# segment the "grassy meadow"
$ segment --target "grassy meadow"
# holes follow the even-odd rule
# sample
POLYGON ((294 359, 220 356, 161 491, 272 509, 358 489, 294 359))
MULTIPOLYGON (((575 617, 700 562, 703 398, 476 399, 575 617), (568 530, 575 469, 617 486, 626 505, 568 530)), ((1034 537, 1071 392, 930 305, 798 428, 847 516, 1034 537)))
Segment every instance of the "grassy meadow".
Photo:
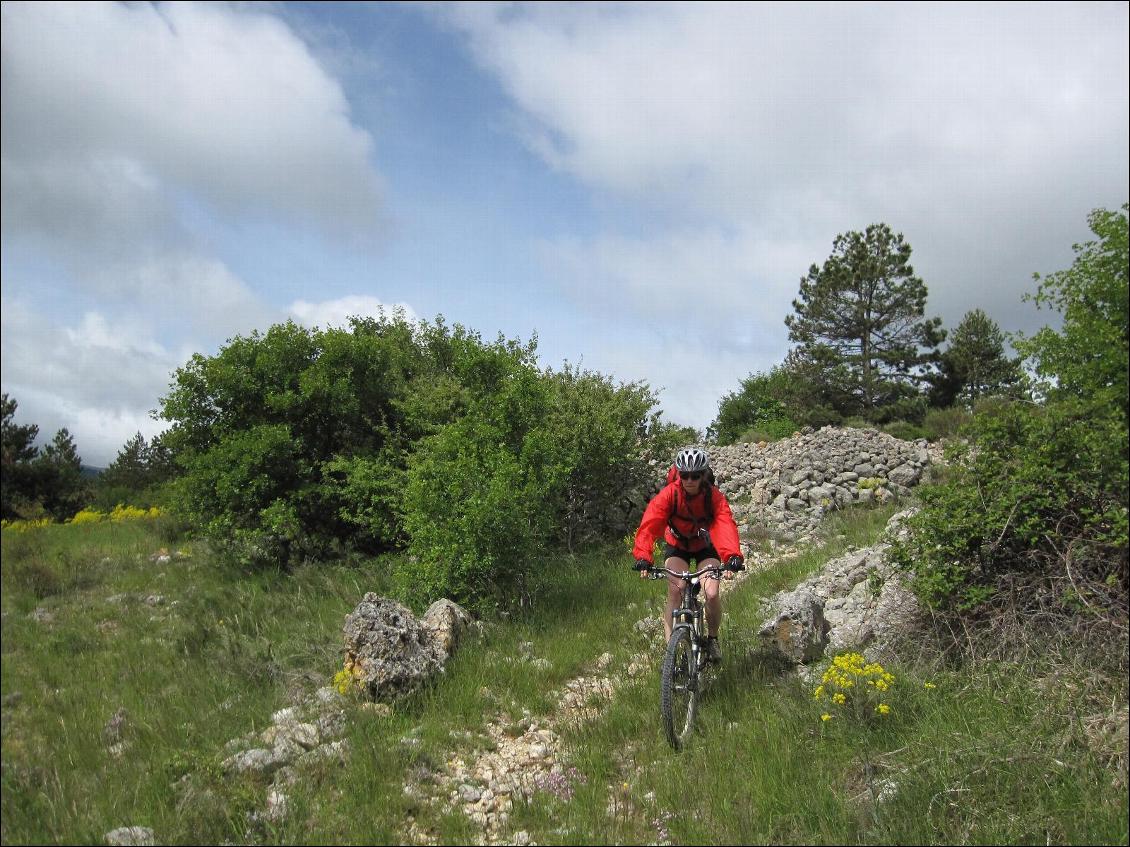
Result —
POLYGON ((359 560, 279 572, 239 573, 214 561, 206 547, 179 537, 157 517, 2 532, 2 839, 5 844, 102 843, 108 830, 133 825, 153 828, 158 843, 402 843, 408 814, 438 843, 473 843, 480 832, 464 815, 417 802, 402 787, 457 754, 472 754, 487 716, 548 718, 556 707, 553 694, 607 651, 617 668, 642 651, 656 655, 653 671, 624 681, 597 720, 560 728, 569 781, 514 804, 507 832, 527 831, 537 844, 734 843, 902 844, 1015 843, 1126 844, 1128 839, 1125 734, 1126 681, 1095 668, 1052 661, 1013 665, 934 658, 930 650, 895 668, 887 716, 838 714, 826 721, 810 682, 768 660, 756 644, 759 599, 801 580, 834 554, 875 541, 891 510, 852 511, 830 526, 827 543, 751 576, 726 597, 725 664, 711 679, 700 712, 700 731, 682 754, 668 748, 658 718, 658 644, 635 631, 634 623, 662 608, 662 585, 638 580, 619 546, 563 558, 542 580, 533 608, 489 621, 465 643, 436 683, 382 716, 346 698, 349 761, 310 768, 291 792, 288 816, 274 824, 260 816, 267 785, 260 776, 224 776, 220 767, 228 740, 267 727, 273 712, 328 684, 342 663, 342 621, 366 591, 383 591, 388 560, 359 560), (523 648, 546 663, 514 662, 523 648))

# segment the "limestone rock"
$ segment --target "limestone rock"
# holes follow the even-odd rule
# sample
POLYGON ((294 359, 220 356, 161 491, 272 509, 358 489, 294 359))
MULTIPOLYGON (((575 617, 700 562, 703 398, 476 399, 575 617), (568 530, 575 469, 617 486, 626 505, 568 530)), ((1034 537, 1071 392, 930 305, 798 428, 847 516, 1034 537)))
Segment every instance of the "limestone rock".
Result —
POLYGON ((433 641, 446 657, 451 655, 473 620, 471 615, 459 605, 448 599, 439 599, 431 605, 420 620, 421 627, 430 633, 433 641))
POLYGON ((445 600, 437 601, 420 621, 400 603, 367 592, 354 611, 346 617, 343 631, 348 660, 358 671, 358 682, 375 702, 391 702, 416 690, 440 671, 472 619, 459 605, 445 600))
POLYGON ((108 845, 152 845, 156 844, 153 830, 146 827, 133 826, 117 828, 105 834, 105 840, 108 845))
MULTIPOLYGON (((767 618, 761 630, 762 637, 770 649, 792 662, 805 663, 819 659, 824 651, 862 651, 869 660, 882 660, 895 640, 921 624, 922 612, 916 597, 887 559, 888 543, 881 542, 871 547, 852 551, 828 562, 823 569, 790 591, 780 593, 764 602, 767 618)), ((901 532, 906 518, 914 510, 903 510, 888 521, 887 538, 901 532)))
POLYGON ((776 611, 759 630, 759 634, 766 645, 792 662, 801 663, 816 660, 821 656, 828 641, 829 626, 824 617, 823 602, 811 591, 801 588, 779 598, 776 611))

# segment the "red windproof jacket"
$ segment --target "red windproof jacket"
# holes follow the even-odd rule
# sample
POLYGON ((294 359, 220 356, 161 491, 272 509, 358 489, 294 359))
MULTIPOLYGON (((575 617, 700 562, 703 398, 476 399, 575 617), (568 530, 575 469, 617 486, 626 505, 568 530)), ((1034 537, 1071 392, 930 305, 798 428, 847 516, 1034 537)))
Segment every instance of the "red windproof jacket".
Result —
POLYGON ((703 549, 707 542, 696 534, 703 526, 709 531, 710 539, 724 564, 731 556, 742 556, 738 531, 727 500, 717 486, 711 485, 708 489, 713 508, 713 521, 708 521, 706 501, 704 491, 688 499, 680 481, 676 479, 664 487, 648 504, 636 534, 633 555, 636 560, 652 560, 654 542, 662 535, 671 546, 693 552, 703 549), (690 541, 678 539, 668 525, 669 521, 674 524, 675 528, 690 541))

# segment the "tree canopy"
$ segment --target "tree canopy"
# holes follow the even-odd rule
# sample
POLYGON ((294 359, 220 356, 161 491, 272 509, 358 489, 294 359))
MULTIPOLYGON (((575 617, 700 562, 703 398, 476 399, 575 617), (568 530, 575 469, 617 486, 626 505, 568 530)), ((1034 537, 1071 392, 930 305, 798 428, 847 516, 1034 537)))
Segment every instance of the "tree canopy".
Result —
POLYGON ((349 329, 311 330, 289 323, 233 340, 214 357, 197 356, 177 372, 159 411, 172 425, 163 438, 182 472, 173 485, 178 509, 242 564, 284 565, 348 550, 408 549, 414 558, 399 565, 395 575, 403 597, 416 602, 446 594, 474 604, 524 589, 539 555, 608 527, 623 491, 642 471, 641 444, 657 427, 654 396, 644 384, 617 384, 600 375, 567 368, 556 374, 536 367, 536 343, 499 338, 491 344, 459 325, 450 328, 441 321, 412 323, 398 315, 352 320, 349 329))
POLYGON ((959 401, 967 408, 972 408, 981 398, 1015 394, 1024 380, 1019 358, 1009 358, 1005 352, 1004 336, 996 322, 979 308, 968 311, 951 335, 949 347, 941 357, 940 370, 935 378, 932 393, 932 405, 945 407, 959 401))
POLYGON ((52 441, 39 450, 34 443, 40 429, 36 424, 17 425, 14 418, 19 403, 4 392, 2 399, 2 473, 0 477, 0 507, 4 519, 38 516, 44 512, 59 520, 70 518, 83 506, 89 494, 88 486, 82 474, 82 463, 72 436, 66 428, 57 431, 52 441))
POLYGON ((836 236, 832 253, 822 266, 813 264, 800 282, 799 299, 792 301, 795 312, 785 320, 798 355, 812 363, 823 375, 825 395, 841 415, 861 414, 872 419, 899 400, 917 394, 917 387, 939 355, 937 347, 945 337, 939 318, 925 318, 927 287, 910 266, 911 248, 901 233, 896 234, 884 223, 869 225, 863 233, 854 231, 836 236))
POLYGON ((1123 204, 1120 211, 1097 209, 1088 216, 1089 227, 1098 239, 1073 246, 1076 255, 1072 267, 1043 277, 1036 273, 1037 293, 1029 296, 1038 306, 1051 308, 1062 313, 1062 329, 1045 328, 1029 339, 1021 339, 1017 347, 1033 360, 1037 374, 1046 379, 1045 388, 1052 396, 1081 398, 1097 405, 1120 410, 1124 421, 1128 414, 1128 361, 1130 357, 1130 304, 1128 300, 1130 261, 1128 245, 1128 204, 1123 204))

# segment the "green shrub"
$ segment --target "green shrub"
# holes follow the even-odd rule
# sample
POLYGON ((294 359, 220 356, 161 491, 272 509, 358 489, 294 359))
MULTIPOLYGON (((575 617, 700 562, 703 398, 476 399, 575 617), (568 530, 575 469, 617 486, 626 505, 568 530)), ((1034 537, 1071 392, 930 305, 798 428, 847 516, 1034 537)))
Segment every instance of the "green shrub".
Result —
POLYGON ((638 431, 654 401, 643 385, 616 386, 603 377, 568 369, 558 374, 542 375, 530 366, 529 351, 492 350, 480 354, 496 358, 497 380, 483 388, 466 414, 424 441, 412 457, 408 470, 403 512, 412 559, 401 562, 394 571, 401 598, 420 607, 443 595, 480 609, 532 601, 535 572, 575 541, 614 530, 603 521, 626 484, 646 474, 639 453, 638 431))
POLYGON ((912 392, 910 388, 904 388, 904 394, 892 396, 883 403, 865 413, 875 426, 908 422, 916 425, 922 421, 927 411, 927 400, 924 395, 912 392))
POLYGON ((324 502, 336 504, 337 517, 345 524, 355 529, 353 539, 361 549, 385 549, 403 542, 401 493, 406 483, 407 476, 403 457, 383 453, 373 456, 356 455, 349 457, 337 456, 323 464, 321 492, 324 502))
POLYGON ((781 421, 779 425, 754 428, 746 431, 738 439, 738 443, 752 443, 771 442, 791 437, 797 428, 786 425, 791 422, 781 421))
POLYGON ((1010 413, 1014 408, 1017 401, 1003 396, 990 396, 979 400, 973 405, 972 416, 997 416, 1010 413))
POLYGON ((926 437, 926 429, 910 422, 901 421, 893 421, 882 426, 882 431, 897 438, 907 441, 912 441, 926 437))
POLYGON ((546 375, 551 399, 543 425, 556 443, 560 464, 568 470, 564 488, 555 496, 555 539, 572 553, 577 544, 619 536, 636 527, 623 524, 621 505, 625 491, 650 483, 651 472, 641 453, 641 434, 648 444, 647 457, 660 456, 666 462, 683 445, 701 441, 695 429, 661 424, 658 414, 650 414, 657 400, 645 383, 617 384, 603 375, 567 367, 546 375))
POLYGON ((650 414, 656 399, 644 384, 617 385, 601 375, 565 368, 561 373, 541 372, 536 363, 536 344, 499 339, 491 344, 461 326, 449 328, 440 320, 412 325, 399 316, 352 320, 350 330, 310 330, 289 323, 233 340, 214 357, 196 356, 180 370, 160 412, 173 426, 161 439, 182 471, 172 486, 172 510, 202 529, 218 550, 242 565, 281 566, 347 553, 351 548, 374 554, 408 544, 429 568, 427 591, 479 591, 451 557, 452 548, 467 549, 459 561, 512 557, 479 530, 480 526, 517 534, 512 549, 526 551, 531 543, 566 542, 607 532, 619 492, 642 477, 644 446, 677 433, 650 414), (509 501, 523 491, 526 502, 515 507, 509 501), (511 513, 525 515, 512 526, 511 513))
POLYGON ((987 604, 1007 580, 1015 593, 1018 579, 1028 595, 1019 602, 1046 606, 1049 595, 1060 608, 1111 617, 1125 632, 1128 587, 1127 375, 1130 356, 1127 303, 1130 272, 1128 204, 1119 212, 1096 211, 1089 218, 1099 241, 1076 245, 1073 268, 1045 277, 1035 298, 1038 305, 1051 305, 1063 312, 1062 330, 1047 329, 1015 343, 1044 381, 1038 388, 1047 403, 1043 406, 991 397, 976 404, 966 443, 953 446, 954 469, 943 483, 920 490, 925 506, 910 522, 911 534, 891 548, 895 562, 914 573, 917 589, 930 606, 965 612, 987 604))
POLYGON ((969 424, 972 419, 971 413, 959 406, 940 409, 932 409, 925 414, 922 427, 925 432, 925 437, 931 441, 936 441, 946 438, 954 438, 960 433, 961 429, 969 424))
POLYGON ((1122 586, 1126 584, 1127 504, 1126 432, 1115 409, 1105 413, 1066 402, 1044 409, 1020 403, 975 417, 969 433, 970 445, 957 444, 951 451, 954 464, 945 483, 920 489, 924 508, 909 521, 912 535, 892 547, 893 561, 914 574, 918 594, 933 608, 970 611, 992 597, 1002 576, 1019 573, 1059 583, 1063 592, 1073 576, 1077 584, 1122 586))
POLYGON ((770 441, 787 436, 799 428, 790 415, 785 402, 790 398, 791 376, 783 366, 776 366, 767 373, 752 374, 742 381, 738 391, 728 394, 720 400, 717 418, 708 428, 708 437, 722 445, 731 444, 743 439, 752 430, 772 437, 757 439, 770 441))
POLYGON ((412 559, 399 564, 393 572, 402 598, 418 606, 443 595, 479 608, 493 601, 506 603, 512 594, 522 592, 539 555, 546 553, 552 532, 553 502, 564 483, 568 469, 561 465, 552 440, 542 426, 550 400, 545 385, 516 361, 509 376, 467 414, 424 442, 413 457, 408 472, 404 512, 412 559))

